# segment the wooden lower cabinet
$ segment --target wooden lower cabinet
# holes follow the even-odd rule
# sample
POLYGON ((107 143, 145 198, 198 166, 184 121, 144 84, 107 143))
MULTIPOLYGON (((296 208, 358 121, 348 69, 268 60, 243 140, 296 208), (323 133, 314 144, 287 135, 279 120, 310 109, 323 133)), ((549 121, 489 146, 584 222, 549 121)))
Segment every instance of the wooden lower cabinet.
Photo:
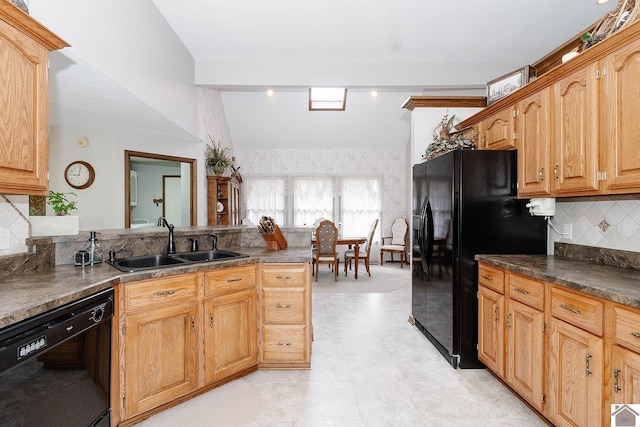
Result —
POLYGON ((550 325, 548 379, 549 394, 548 403, 548 417, 558 426, 601 426, 603 419, 603 339, 577 327, 556 319, 552 319, 550 325))
POLYGON ((205 375, 205 383, 209 384, 223 379, 252 366, 257 365, 258 361, 257 293, 254 285, 253 289, 210 298, 204 301, 205 325, 205 331, 204 335, 205 343, 204 353, 205 375))
POLYGON ((124 404, 126 417, 141 413, 173 400, 198 388, 198 327, 196 323, 198 316, 198 303, 193 301, 156 309, 147 310, 127 316, 125 323, 126 331, 125 335, 124 382, 125 395, 124 404))
POLYGON ((260 368, 310 368, 311 346, 312 334, 311 327, 311 268, 309 263, 292 263, 290 264, 271 264, 263 266, 261 295, 262 301, 262 336, 260 358, 260 368))
POLYGON ((478 300, 479 306, 478 357, 487 367, 504 381, 534 407, 542 412, 544 400, 544 313, 539 307, 544 304, 544 286, 542 282, 529 280, 523 276, 503 271, 480 263, 479 270, 479 283, 478 300))
POLYGON ((626 404, 640 402, 640 354, 616 345, 613 346, 612 367, 611 373, 612 377, 611 386, 611 404, 626 404))
POLYGON ((478 293, 478 311, 479 319, 478 342, 478 358, 483 363, 492 371, 500 377, 504 377, 504 363, 503 359, 504 351, 504 296, 494 291, 480 285, 478 293))
POLYGON ((543 363, 544 327, 544 313, 517 301, 508 300, 507 308, 506 333, 506 366, 505 375, 506 381, 514 390, 539 411, 543 411, 544 397, 543 385, 544 377, 543 363))
POLYGON ((311 328, 310 263, 282 264, 250 264, 119 284, 116 313, 117 335, 116 354, 113 359, 118 374, 114 375, 115 387, 112 418, 121 427, 133 425, 156 412, 258 368, 258 363, 263 368, 310 368, 311 328), (266 286, 260 287, 260 276, 266 286))

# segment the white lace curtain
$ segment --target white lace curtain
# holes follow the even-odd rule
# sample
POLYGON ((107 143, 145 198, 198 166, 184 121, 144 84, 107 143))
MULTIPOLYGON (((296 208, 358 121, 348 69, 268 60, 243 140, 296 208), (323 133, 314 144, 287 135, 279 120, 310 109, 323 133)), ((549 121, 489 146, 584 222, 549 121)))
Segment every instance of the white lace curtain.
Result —
POLYGON ((258 224, 259 220, 262 216, 271 216, 276 222, 276 224, 285 224, 285 178, 261 178, 259 179, 246 179, 243 185, 243 189, 246 209, 246 217, 254 224, 258 224))
POLYGON ((294 202, 293 209, 294 214, 293 221, 293 225, 312 225, 317 218, 321 217, 335 221, 333 213, 333 180, 330 178, 295 178, 293 188, 293 198, 294 202))
POLYGON ((342 219, 343 235, 352 236, 366 236, 373 221, 379 217, 381 209, 381 194, 379 182, 378 178, 365 178, 367 177, 349 178, 344 177, 342 181, 341 201, 342 207, 342 219))

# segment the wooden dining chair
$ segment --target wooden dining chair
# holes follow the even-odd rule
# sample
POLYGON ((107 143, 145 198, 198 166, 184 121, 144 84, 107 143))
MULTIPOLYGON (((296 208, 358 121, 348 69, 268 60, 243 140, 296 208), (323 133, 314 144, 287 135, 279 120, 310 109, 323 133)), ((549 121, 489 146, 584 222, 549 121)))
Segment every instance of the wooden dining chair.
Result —
POLYGON ((400 266, 403 267, 403 263, 406 262, 407 241, 408 233, 408 225, 406 219, 399 217, 392 223, 391 230, 391 236, 382 237, 382 245, 380 249, 380 259, 381 265, 383 265, 384 253, 387 252, 391 254, 391 262, 393 262, 393 254, 398 253, 400 257, 400 266), (390 239, 390 243, 385 245, 384 241, 390 239))
MULTIPOLYGON (((367 272, 371 277, 370 268, 370 256, 371 248, 373 244, 373 240, 376 228, 379 220, 375 219, 371 225, 369 231, 365 249, 363 254, 363 248, 360 248, 359 253, 359 257, 358 262, 363 261, 367 272)), ((355 257, 355 252, 352 248, 345 251, 344 258, 345 265, 344 267, 345 277, 347 274, 347 264, 350 270, 351 268, 351 264, 355 257)))
POLYGON ((329 220, 325 220, 320 223, 316 229, 316 242, 317 246, 314 257, 315 263, 315 271, 316 283, 318 280, 318 272, 320 264, 329 264, 333 266, 334 276, 334 280, 337 281, 339 262, 337 250, 338 230, 334 223, 329 220))

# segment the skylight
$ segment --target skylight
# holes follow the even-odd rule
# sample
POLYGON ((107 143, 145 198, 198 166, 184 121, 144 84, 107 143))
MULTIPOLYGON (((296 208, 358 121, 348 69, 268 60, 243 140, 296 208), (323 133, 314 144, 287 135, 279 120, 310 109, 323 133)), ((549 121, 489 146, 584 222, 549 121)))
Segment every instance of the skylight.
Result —
POLYGON ((309 88, 309 111, 345 111, 347 89, 345 88, 309 88))

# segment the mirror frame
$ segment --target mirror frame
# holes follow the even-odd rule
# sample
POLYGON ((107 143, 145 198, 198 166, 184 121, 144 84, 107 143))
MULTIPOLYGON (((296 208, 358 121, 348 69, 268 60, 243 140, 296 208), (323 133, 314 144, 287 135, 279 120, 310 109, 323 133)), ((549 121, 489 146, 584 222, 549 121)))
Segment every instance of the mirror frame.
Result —
POLYGON ((190 164, 190 196, 191 200, 190 213, 190 220, 191 226, 197 226, 197 160, 195 159, 135 151, 124 150, 124 199, 124 228, 130 228, 131 215, 130 202, 130 166, 132 157, 139 157, 160 160, 171 161, 190 164))

